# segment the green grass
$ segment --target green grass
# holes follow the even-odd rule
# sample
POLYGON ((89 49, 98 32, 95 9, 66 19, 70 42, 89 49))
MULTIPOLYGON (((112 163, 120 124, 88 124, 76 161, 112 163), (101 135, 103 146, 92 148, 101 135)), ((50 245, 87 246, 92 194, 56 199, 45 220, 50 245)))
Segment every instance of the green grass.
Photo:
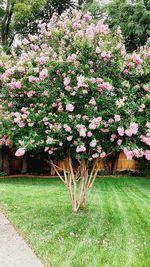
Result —
POLYGON ((150 248, 149 250, 150 240, 149 226, 150 224, 150 179, 138 178, 106 178, 97 180, 89 195, 88 209, 77 214, 73 214, 70 207, 69 197, 66 190, 60 181, 56 179, 32 179, 28 178, 10 179, 0 179, 0 209, 5 212, 11 221, 27 241, 46 266, 57 267, 150 267, 150 248))

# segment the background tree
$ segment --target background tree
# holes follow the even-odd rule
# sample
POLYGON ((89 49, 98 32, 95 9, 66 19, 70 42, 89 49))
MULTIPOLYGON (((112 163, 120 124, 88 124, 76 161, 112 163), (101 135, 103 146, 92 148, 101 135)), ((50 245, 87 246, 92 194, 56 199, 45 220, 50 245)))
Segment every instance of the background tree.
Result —
POLYGON ((135 0, 131 1, 125 0, 113 0, 108 4, 106 9, 107 17, 107 22, 112 29, 116 29, 119 26, 121 29, 125 38, 126 47, 131 51, 135 50, 139 46, 143 45, 146 43, 147 39, 150 35, 150 0, 135 0))
POLYGON ((23 1, 15 0, 0 0, 0 23, 1 39, 1 43, 3 47, 7 50, 10 50, 10 48, 16 34, 19 34, 20 36, 24 36, 30 33, 30 34, 34 34, 36 32, 37 26, 38 21, 41 20, 44 22, 48 22, 48 21, 54 12, 57 12, 59 15, 65 11, 65 10, 75 6, 72 0, 65 0, 61 1, 57 0, 21 0, 23 1))

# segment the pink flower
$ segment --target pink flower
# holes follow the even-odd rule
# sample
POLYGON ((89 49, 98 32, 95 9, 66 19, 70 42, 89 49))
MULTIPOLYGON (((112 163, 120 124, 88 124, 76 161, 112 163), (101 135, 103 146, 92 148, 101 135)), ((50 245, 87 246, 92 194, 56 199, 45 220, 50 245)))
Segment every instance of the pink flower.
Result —
POLYGON ((31 123, 28 123, 28 126, 31 127, 33 126, 33 123, 29 122, 31 123))
POLYGON ((144 151, 143 153, 142 149, 134 149, 133 152, 135 156, 135 157, 139 158, 143 156, 144 155, 144 151))
POLYGON ((100 154, 96 153, 92 155, 92 158, 98 158, 100 156, 98 155, 100 154))
POLYGON ((25 125, 21 120, 18 125, 20 128, 24 128, 25 125))
POLYGON ((76 61, 76 56, 77 55, 73 54, 69 56, 68 55, 67 61, 73 63, 76 61))
POLYGON ((134 154, 131 150, 130 152, 127 148, 124 148, 124 152, 128 160, 132 160, 133 156, 134 158, 134 154))
POLYGON ((53 138, 49 137, 47 137, 46 143, 48 144, 52 144, 54 140, 53 138))
POLYGON ((67 142, 68 140, 70 142, 71 140, 72 142, 73 136, 68 136, 67 138, 67 142))
POLYGON ((39 77, 41 81, 45 80, 48 76, 48 72, 47 69, 43 69, 39 74, 39 77))
POLYGON ((88 13, 84 15, 84 20, 87 22, 91 20, 92 19, 92 15, 91 17, 88 13))
POLYGON ((66 132, 71 132, 71 130, 70 126, 69 126, 66 124, 64 124, 64 128, 66 132))
POLYGON ((138 124, 134 122, 132 123, 130 123, 130 128, 133 134, 136 134, 138 131, 138 124))
POLYGON ((74 108, 74 105, 72 104, 67 104, 66 107, 66 111, 73 112, 74 108))
POLYGON ((78 88, 83 87, 85 87, 85 82, 84 84, 85 80, 84 76, 80 75, 81 76, 77 76, 77 84, 78 88))
POLYGON ((95 146, 96 148, 97 142, 96 140, 92 140, 90 143, 90 147, 94 148, 95 146))
POLYGON ((120 139, 118 139, 117 144, 120 146, 122 144, 122 140, 120 139))
POLYGON ((71 88, 70 86, 65 86, 65 90, 69 92, 70 92, 71 88))
POLYGON ((48 57, 46 57, 43 56, 38 58, 37 59, 36 61, 40 64, 43 65, 47 63, 48 61, 48 57))
POLYGON ((96 47, 96 52, 95 50, 96 54, 100 54, 101 53, 101 49, 98 47, 96 47))
POLYGON ((106 153, 104 152, 103 151, 100 155, 101 159, 102 158, 106 157, 106 153))
POLYGON ((124 69, 123 72, 124 74, 128 74, 129 73, 128 69, 124 69))
POLYGON ((63 110, 63 106, 61 105, 59 105, 58 110, 58 112, 62 112, 63 110))
POLYGON ((11 143, 9 139, 6 139, 5 144, 7 146, 9 146, 11 143))
POLYGON ((94 105, 96 105, 96 101, 95 101, 94 97, 92 97, 89 102, 89 104, 94 105))
POLYGON ((150 160, 150 150, 146 150, 144 154, 146 159, 149 160, 150 160))
POLYGON ((87 151, 86 150, 86 148, 82 145, 78 146, 77 145, 76 152, 79 153, 87 151))
POLYGON ((100 83, 102 84, 98 84, 98 91, 101 92, 103 90, 105 90, 109 92, 112 88, 112 86, 108 83, 100 83))
POLYGON ((19 157, 24 155, 25 153, 25 149, 21 148, 20 148, 16 151, 15 156, 19 157))
POLYGON ((131 129, 127 129, 126 131, 125 129, 125 134, 129 137, 131 137, 133 133, 131 129))
POLYGON ((87 137, 91 137, 92 136, 92 132, 89 131, 87 134, 87 137))
POLYGON ((120 115, 114 115, 114 118, 115 122, 119 122, 120 120, 120 115))
POLYGON ((28 92, 27 91, 27 96, 30 98, 36 93, 32 90, 28 92))
POLYGON ((21 117, 16 117, 15 119, 14 117, 14 122, 17 123, 19 123, 21 121, 21 117))
POLYGON ((37 78, 33 76, 29 76, 28 78, 29 82, 33 82, 36 81, 37 78))
POLYGON ((114 139, 118 137, 117 136, 116 134, 112 134, 111 137, 112 138, 114 139))
POLYGON ((122 56, 126 56, 126 51, 125 47, 122 47, 121 50, 121 54, 122 56))
POLYGON ((43 90, 45 91, 41 94, 44 96, 48 97, 49 95, 47 90, 43 90))
POLYGON ((70 84, 71 80, 70 79, 66 77, 65 79, 64 77, 64 86, 68 86, 70 84))
POLYGON ((137 64, 142 64, 143 61, 142 60, 137 54, 133 54, 131 58, 134 63, 137 64))
POLYGON ((122 127, 118 127, 118 129, 117 130, 119 135, 122 136, 124 135, 124 128, 122 127))
POLYGON ((11 83, 8 84, 8 87, 11 89, 20 89, 21 87, 22 86, 20 81, 17 81, 13 78, 11 82, 11 83))

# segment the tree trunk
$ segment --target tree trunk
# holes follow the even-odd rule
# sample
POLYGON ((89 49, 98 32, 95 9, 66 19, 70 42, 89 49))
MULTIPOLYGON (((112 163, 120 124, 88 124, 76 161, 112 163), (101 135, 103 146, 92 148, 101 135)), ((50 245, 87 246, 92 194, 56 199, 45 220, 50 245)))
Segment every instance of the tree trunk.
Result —
POLYGON ((97 163, 97 160, 94 162, 92 167, 90 169, 89 164, 89 162, 85 160, 80 160, 79 163, 77 170, 74 170, 71 156, 70 155, 68 159, 69 161, 69 165, 67 169, 67 171, 64 163, 63 166, 63 170, 64 176, 60 175, 60 174, 57 167, 52 160, 51 163, 57 174, 63 182, 67 188, 69 192, 71 203, 72 209, 74 212, 78 212, 81 209, 85 208, 88 194, 89 190, 92 186, 96 178, 98 170, 96 167, 97 163))

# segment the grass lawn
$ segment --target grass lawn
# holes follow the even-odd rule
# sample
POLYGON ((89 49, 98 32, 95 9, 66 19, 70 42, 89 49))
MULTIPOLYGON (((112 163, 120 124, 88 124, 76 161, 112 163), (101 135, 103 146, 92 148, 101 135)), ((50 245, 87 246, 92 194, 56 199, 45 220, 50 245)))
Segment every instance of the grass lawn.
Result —
POLYGON ((19 231, 31 246, 36 253, 42 260, 45 266, 56 267, 139 267, 150 267, 150 234, 149 230, 150 222, 150 179, 138 178, 131 178, 103 178, 97 180, 89 195, 89 202, 88 209, 77 214, 72 213, 67 192, 62 183, 56 179, 32 179, 28 178, 6 179, 0 179, 0 210, 4 212, 19 231))

